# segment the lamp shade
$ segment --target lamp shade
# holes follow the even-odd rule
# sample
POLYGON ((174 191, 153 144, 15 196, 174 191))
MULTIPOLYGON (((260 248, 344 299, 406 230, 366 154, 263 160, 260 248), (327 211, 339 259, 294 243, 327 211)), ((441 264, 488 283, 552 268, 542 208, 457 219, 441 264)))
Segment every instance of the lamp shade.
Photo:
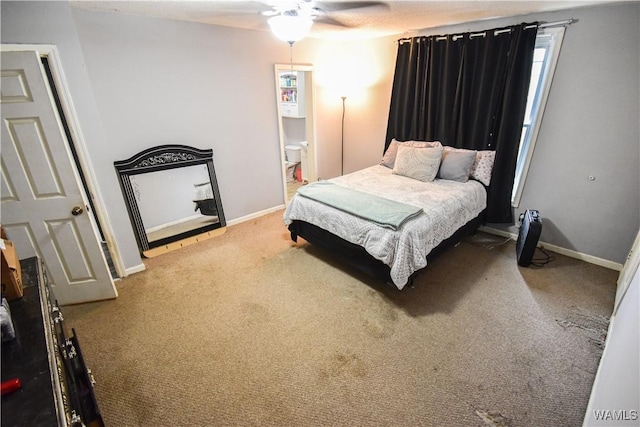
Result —
POLYGON ((270 18, 268 22, 274 35, 279 39, 291 43, 298 41, 305 37, 309 32, 314 21, 310 17, 295 15, 279 15, 270 18))

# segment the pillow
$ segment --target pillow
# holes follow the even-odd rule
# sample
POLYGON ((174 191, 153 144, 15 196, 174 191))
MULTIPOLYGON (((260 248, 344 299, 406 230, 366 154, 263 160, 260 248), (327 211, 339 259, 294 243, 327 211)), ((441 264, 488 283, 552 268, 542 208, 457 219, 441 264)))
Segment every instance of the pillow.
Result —
POLYGON ((496 152, 492 150, 487 150, 483 151, 478 151, 477 157, 472 168, 471 177, 479 181, 488 187, 490 184, 492 173, 492 169, 494 164, 496 152))
POLYGON ((442 159, 438 175, 439 178, 447 180, 451 180, 459 182, 467 182, 471 173, 471 169, 476 158, 476 151, 470 151, 466 152, 458 151, 444 151, 442 154, 442 159))
MULTIPOLYGON (((476 152, 476 159, 471 168, 470 178, 477 180, 486 186, 490 185, 492 170, 495 158, 495 150, 483 150, 476 152)), ((468 152, 474 150, 469 150, 456 148, 445 146, 443 150, 447 151, 468 152)))
POLYGON ((408 146, 402 144, 398 144, 396 159, 392 173, 398 175, 404 176, 425 182, 430 182, 434 180, 437 174, 441 160, 443 151, 442 147, 425 148, 408 146))
POLYGON ((393 169, 397 153, 397 149, 399 144, 404 145, 423 148, 428 147, 442 147, 442 144, 438 141, 433 141, 429 142, 423 141, 417 141, 411 140, 403 142, 399 142, 394 138, 391 142, 386 151, 380 164, 389 168, 393 169))

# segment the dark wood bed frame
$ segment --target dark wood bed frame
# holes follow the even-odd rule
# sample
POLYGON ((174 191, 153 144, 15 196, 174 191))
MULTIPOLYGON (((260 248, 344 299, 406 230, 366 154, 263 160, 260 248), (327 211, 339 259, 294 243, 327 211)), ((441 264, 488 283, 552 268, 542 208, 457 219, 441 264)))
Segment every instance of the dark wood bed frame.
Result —
MULTIPOLYGON (((367 274, 394 286, 390 274, 390 267, 372 256, 362 247, 347 241, 317 226, 301 220, 294 220, 288 227, 293 241, 297 243, 297 236, 301 237, 311 244, 325 249, 334 254, 345 263, 367 274)), ((479 227, 485 223, 485 210, 476 217, 460 228, 451 236, 443 241, 427 255, 427 260, 430 261, 451 247, 459 243, 463 238, 476 232, 479 227)), ((413 278, 422 270, 418 270, 411 275, 406 286, 412 287, 413 278)))

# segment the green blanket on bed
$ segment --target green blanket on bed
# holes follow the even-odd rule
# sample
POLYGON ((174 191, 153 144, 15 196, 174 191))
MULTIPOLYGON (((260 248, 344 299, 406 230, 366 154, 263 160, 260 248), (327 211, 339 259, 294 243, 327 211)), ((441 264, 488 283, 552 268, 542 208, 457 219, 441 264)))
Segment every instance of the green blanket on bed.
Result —
POLYGON ((297 194, 359 217, 376 223, 382 226, 396 230, 406 221, 422 212, 422 208, 398 202, 374 195, 340 186, 326 181, 319 181, 299 188, 297 194))

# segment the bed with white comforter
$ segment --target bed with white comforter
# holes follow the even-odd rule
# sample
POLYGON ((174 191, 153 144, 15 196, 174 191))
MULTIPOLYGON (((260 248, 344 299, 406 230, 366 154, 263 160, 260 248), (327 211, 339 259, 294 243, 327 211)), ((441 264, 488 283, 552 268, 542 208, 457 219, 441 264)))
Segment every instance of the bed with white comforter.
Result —
POLYGON ((470 221, 479 216, 486 207, 487 200, 485 187, 474 179, 463 183, 449 180, 436 179, 430 182, 424 182, 403 176, 393 174, 391 169, 381 165, 377 165, 353 173, 329 180, 333 184, 421 208, 423 211, 409 219, 396 229, 386 227, 298 194, 293 197, 284 214, 284 221, 287 226, 297 219, 321 228, 349 242, 362 247, 373 257, 390 267, 390 277, 397 288, 402 290, 413 273, 427 265, 427 255, 438 245, 470 221))

